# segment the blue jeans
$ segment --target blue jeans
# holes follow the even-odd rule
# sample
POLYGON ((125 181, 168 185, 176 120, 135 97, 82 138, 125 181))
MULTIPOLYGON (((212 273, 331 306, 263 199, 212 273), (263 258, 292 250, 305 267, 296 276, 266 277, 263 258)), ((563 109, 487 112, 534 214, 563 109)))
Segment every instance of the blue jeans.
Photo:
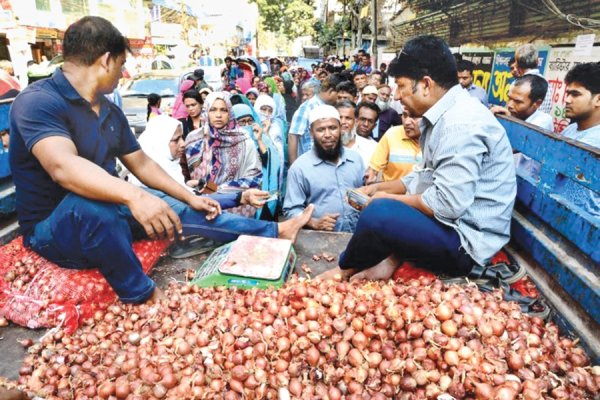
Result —
MULTIPOLYGON (((142 303, 151 296, 155 286, 154 282, 144 274, 141 263, 132 249, 132 242, 137 239, 145 238, 146 234, 142 227, 133 217, 128 207, 120 205, 91 200, 70 192, 59 204, 49 217, 37 224, 32 233, 24 239, 24 243, 45 258, 64 268, 77 269, 99 268, 99 270, 124 303, 142 303)), ((205 213, 193 210, 185 204, 159 191, 146 189, 150 193, 165 200, 179 216, 183 227, 183 235, 199 235, 221 242, 228 242, 234 240, 241 234, 269 237, 277 237, 277 227, 275 223, 245 218, 233 214, 225 213, 211 221, 206 220, 205 213)))
POLYGON ((358 221, 356 230, 349 242, 346 249, 340 256, 339 264, 342 269, 355 268, 359 270, 370 268, 392 255, 396 256, 400 261, 413 260, 418 262, 420 266, 426 266, 435 271, 440 271, 452 276, 466 275, 471 269, 473 262, 469 255, 462 249, 458 233, 453 228, 439 222, 435 218, 429 217, 418 210, 399 201, 388 199, 376 199, 370 203, 368 207, 363 210, 358 221))

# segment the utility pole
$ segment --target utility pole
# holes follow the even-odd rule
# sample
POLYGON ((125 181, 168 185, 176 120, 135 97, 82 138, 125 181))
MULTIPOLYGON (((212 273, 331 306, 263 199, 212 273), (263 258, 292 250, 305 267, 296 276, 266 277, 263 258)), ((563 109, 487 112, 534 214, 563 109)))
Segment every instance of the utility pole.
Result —
POLYGON ((372 56, 374 61, 375 69, 378 65, 378 45, 377 47, 378 35, 377 33, 378 29, 378 15, 377 0, 372 0, 373 21, 372 38, 372 56))

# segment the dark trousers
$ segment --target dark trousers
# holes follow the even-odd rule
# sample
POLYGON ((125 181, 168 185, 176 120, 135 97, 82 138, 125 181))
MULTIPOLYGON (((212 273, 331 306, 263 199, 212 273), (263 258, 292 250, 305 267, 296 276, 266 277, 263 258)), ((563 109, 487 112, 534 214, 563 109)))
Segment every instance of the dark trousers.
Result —
MULTIPOLYGON (((92 200, 70 193, 61 202, 50 216, 36 225, 33 232, 25 240, 25 245, 31 248, 45 258, 64 268, 83 269, 97 267, 102 274, 123 302, 137 303, 145 301, 153 292, 155 283, 143 273, 141 263, 132 249, 133 240, 146 237, 145 232, 126 206, 92 200)), ((212 221, 206 220, 205 213, 193 210, 185 204, 156 190, 145 189, 149 192, 165 200, 180 217, 184 235, 199 235, 221 242, 228 242, 234 240, 241 234, 270 237, 277 237, 277 225, 272 222, 255 220, 228 213, 224 213, 212 221)))
POLYGON ((399 201, 388 199, 376 199, 371 202, 368 207, 363 210, 358 221, 356 231, 349 242, 345 251, 340 256, 339 264, 342 269, 354 268, 361 270, 369 268, 374 266, 393 254, 400 260, 416 261, 418 265, 452 276, 466 275, 471 269, 473 262, 461 247, 459 235, 452 227, 445 225, 433 218, 427 216, 418 210, 399 201))

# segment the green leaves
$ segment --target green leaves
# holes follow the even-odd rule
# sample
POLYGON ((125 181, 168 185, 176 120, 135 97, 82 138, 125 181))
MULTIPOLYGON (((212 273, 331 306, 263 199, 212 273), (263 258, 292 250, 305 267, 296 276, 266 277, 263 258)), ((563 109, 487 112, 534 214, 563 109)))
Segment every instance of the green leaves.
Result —
POLYGON ((257 3, 259 9, 261 26, 264 30, 273 32, 282 33, 290 39, 294 39, 301 36, 314 34, 314 30, 313 26, 315 21, 314 13, 313 0, 251 0, 257 3))

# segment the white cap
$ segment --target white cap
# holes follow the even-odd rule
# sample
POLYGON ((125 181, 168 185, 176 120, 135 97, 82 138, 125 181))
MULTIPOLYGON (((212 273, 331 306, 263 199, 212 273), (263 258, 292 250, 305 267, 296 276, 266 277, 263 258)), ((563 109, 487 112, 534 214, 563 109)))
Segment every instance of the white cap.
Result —
POLYGON ((318 106, 312 110, 309 114, 308 120, 310 125, 317 120, 333 118, 340 121, 340 116, 338 111, 334 106, 328 105, 323 104, 318 106))

